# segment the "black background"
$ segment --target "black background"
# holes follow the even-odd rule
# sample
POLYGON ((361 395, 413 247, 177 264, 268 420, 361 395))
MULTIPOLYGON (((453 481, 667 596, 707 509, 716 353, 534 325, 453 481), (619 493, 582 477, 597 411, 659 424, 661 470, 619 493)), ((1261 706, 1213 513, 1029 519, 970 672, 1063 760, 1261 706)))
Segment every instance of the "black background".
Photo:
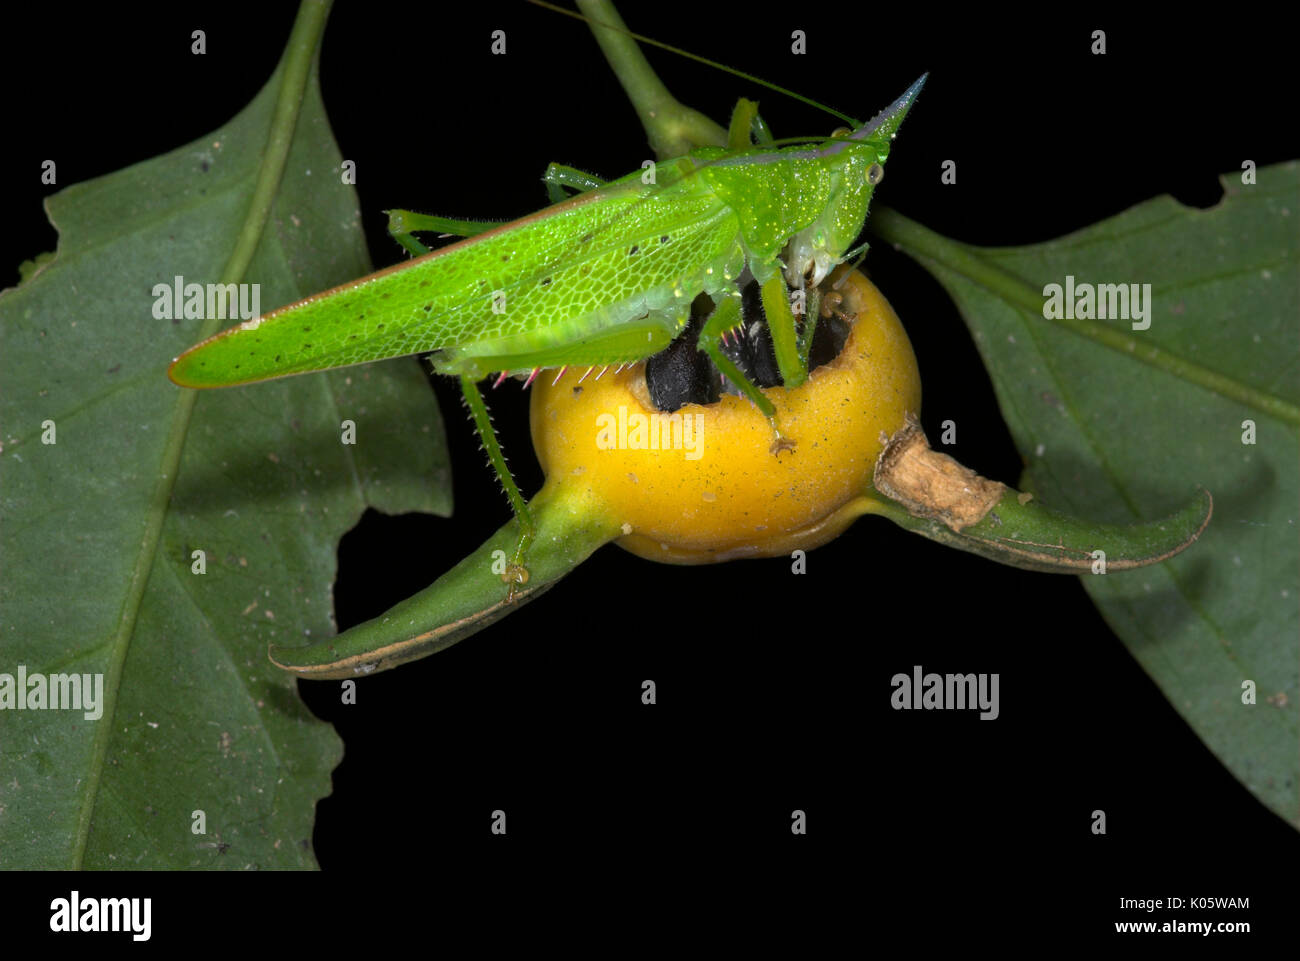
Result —
MULTIPOLYGON (((436 888, 467 870, 552 866, 566 877, 599 860, 605 882, 651 881, 666 901, 686 890, 754 888, 779 899, 837 890, 865 926, 972 922, 995 944, 1005 923, 1031 921, 1093 935, 1109 928, 1119 896, 1249 895, 1261 922, 1290 889, 1300 839, 1217 763, 1109 629, 1075 578, 1026 573, 943 548, 867 518, 810 557, 803 577, 783 558, 695 568, 654 565, 608 546, 542 598, 445 653, 360 682, 358 706, 340 706, 336 684, 299 682, 311 709, 338 725, 347 753, 317 814, 316 855, 340 892, 412 869, 436 888), (1000 673, 1001 718, 890 710, 890 677, 917 664, 929 671, 1000 673), (488 833, 490 811, 507 811, 508 837, 488 833), (809 835, 790 835, 792 809, 807 811, 809 835), (1106 810, 1108 835, 1091 835, 1090 812, 1106 810), (642 680, 656 680, 658 704, 641 705, 642 680)), ((1040 242, 1086 226, 1163 192, 1202 207, 1219 200, 1218 174, 1297 157, 1292 56, 1283 33, 1246 17, 1216 23, 1140 21, 1133 12, 958 18, 921 5, 840 8, 625 2, 629 27, 773 80, 862 118, 884 106, 926 69, 932 78, 903 128, 876 199, 955 239, 991 245, 1040 242), (1107 30, 1107 55, 1089 54, 1092 29, 1107 30), (808 55, 791 55, 791 30, 807 31, 808 55), (940 164, 957 161, 957 185, 940 184, 940 164)), ((468 218, 512 219, 546 204, 540 173, 554 159, 612 178, 650 158, 644 135, 583 24, 526 5, 338 3, 324 37, 323 97, 344 157, 356 161, 361 208, 376 267, 402 259, 384 233, 384 208, 406 207, 468 218), (491 30, 507 31, 507 56, 489 54, 491 30)), ((101 175, 192 140, 240 110, 270 74, 292 24, 292 5, 134 13, 37 9, 33 23, 0 39, 9 119, 0 163, 7 191, 0 285, 16 281, 16 263, 56 244, 40 208, 39 161, 55 155, 62 185, 101 175), (189 54, 193 28, 207 30, 207 56, 189 54)), ((508 508, 464 418, 454 380, 436 380, 454 467, 454 518, 368 516, 342 542, 335 598, 340 629, 374 616, 432 581, 509 519, 508 508)), ((1015 484, 1021 466, 970 338, 948 296, 918 265, 878 243, 865 264, 906 324, 922 369, 926 431, 957 420, 957 457, 984 474, 1015 484)), ((724 123, 738 95, 754 96, 777 135, 830 132, 837 120, 712 69, 651 50, 650 59, 678 97, 724 123)), ((540 487, 518 383, 488 397, 522 488, 540 487)))

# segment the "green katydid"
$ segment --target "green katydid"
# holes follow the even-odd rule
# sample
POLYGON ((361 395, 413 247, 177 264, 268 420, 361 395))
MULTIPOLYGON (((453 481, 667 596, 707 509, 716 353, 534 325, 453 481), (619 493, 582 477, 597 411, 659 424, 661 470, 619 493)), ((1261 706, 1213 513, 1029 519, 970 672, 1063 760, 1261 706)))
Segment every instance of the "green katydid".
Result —
POLYGON ((195 388, 231 386, 431 351, 434 371, 458 377, 473 420, 520 523, 520 539, 505 578, 512 588, 527 579, 526 555, 535 530, 530 510, 506 465, 478 385, 487 375, 533 377, 542 369, 628 365, 654 356, 685 330, 696 295, 707 294, 717 305, 698 337, 701 351, 770 419, 774 455, 798 440, 782 436, 770 402, 719 347, 742 323, 739 282, 743 273, 758 283, 783 384, 795 388, 807 379, 807 352, 818 311, 808 309, 802 333, 791 305, 791 288, 815 298, 817 286, 845 257, 862 229, 874 188, 880 182, 893 137, 926 79, 924 75, 870 122, 823 138, 783 146, 770 138, 752 102, 741 100, 733 115, 726 147, 703 147, 608 183, 554 164, 545 177, 554 204, 530 216, 498 226, 392 211, 389 230, 415 258, 260 316, 212 337, 175 359, 168 374, 177 385, 195 388), (411 236, 420 231, 437 231, 467 238, 431 252, 411 236), (564 188, 581 191, 566 199, 564 188))

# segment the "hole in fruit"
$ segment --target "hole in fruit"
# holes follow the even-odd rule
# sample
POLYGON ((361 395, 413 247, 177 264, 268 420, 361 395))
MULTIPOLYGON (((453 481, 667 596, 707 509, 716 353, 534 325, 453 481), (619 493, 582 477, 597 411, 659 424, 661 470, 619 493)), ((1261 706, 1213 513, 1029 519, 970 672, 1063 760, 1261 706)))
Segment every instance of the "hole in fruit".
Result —
MULTIPOLYGON (((742 394, 740 390, 725 377, 698 346, 700 331, 715 308, 714 301, 702 293, 692 304, 690 321, 686 330, 662 351, 646 362, 646 383, 652 400, 658 410, 671 413, 688 404, 711 404, 718 401, 722 393, 742 394)), ((742 292, 742 324, 721 348, 723 354, 759 388, 781 386, 783 381, 780 375, 770 331, 762 305, 760 287, 747 270, 739 279, 742 292)), ((809 355, 809 371, 833 361, 842 350, 849 334, 851 323, 839 309, 840 295, 832 291, 828 282, 821 287, 825 315, 818 318, 809 355)), ((806 318, 797 318, 797 334, 802 337, 806 318)))

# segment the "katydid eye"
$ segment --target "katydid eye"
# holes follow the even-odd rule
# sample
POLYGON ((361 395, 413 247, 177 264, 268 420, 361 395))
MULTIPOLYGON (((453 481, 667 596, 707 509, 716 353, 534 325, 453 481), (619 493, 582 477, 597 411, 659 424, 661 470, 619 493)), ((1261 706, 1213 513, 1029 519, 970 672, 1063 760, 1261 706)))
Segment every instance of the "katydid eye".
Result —
POLYGON ((866 174, 866 179, 869 184, 874 186, 880 183, 883 179, 884 171, 882 166, 878 163, 873 163, 869 168, 866 174))

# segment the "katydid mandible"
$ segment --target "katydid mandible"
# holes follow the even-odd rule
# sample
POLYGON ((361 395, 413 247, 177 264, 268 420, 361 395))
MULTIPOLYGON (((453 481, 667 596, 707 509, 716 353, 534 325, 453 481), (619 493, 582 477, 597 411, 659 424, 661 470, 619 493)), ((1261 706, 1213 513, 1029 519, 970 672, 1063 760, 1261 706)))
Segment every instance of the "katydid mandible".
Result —
POLYGON ((875 186, 880 182, 892 139, 924 83, 924 75, 868 124, 813 143, 779 147, 768 136, 752 102, 741 100, 730 124, 728 147, 699 147, 684 155, 608 183, 553 163, 545 178, 554 204, 528 217, 497 226, 393 211, 389 231, 416 258, 246 321, 188 350, 171 364, 168 374, 177 385, 194 388, 225 387, 428 352, 435 372, 457 376, 485 449, 520 522, 521 538, 504 579, 514 588, 527 580, 526 554, 535 532, 532 517, 503 457, 477 383, 488 375, 533 377, 542 369, 631 365, 660 352, 687 327, 692 301, 703 292, 717 305, 699 334, 699 348, 770 419, 774 455, 796 443, 781 434, 771 403, 722 352, 719 345, 742 324, 739 282, 744 274, 758 283, 783 384, 794 389, 807 379, 807 349, 818 311, 808 311, 801 337, 791 305, 791 289, 814 291, 847 252, 862 230, 875 186), (431 229, 467 238, 431 252, 409 234, 431 229), (582 191, 566 199, 563 188, 582 191))

